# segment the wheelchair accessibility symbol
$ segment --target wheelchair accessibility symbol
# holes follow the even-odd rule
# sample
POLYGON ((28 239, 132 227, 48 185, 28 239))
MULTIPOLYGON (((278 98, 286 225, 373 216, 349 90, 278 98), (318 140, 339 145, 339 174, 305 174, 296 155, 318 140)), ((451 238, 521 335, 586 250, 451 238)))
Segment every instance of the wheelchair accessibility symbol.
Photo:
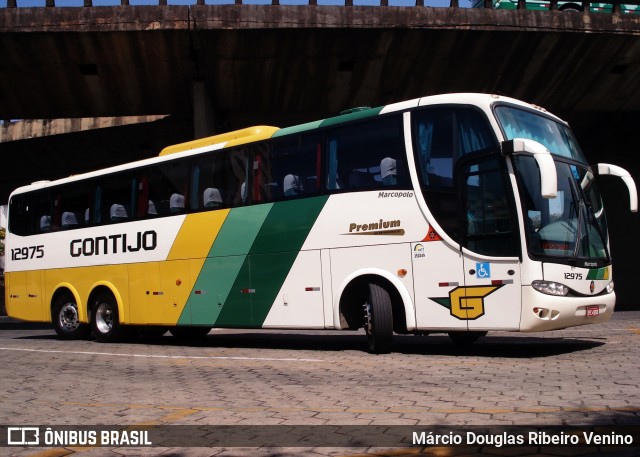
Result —
POLYGON ((491 277, 490 267, 490 263, 486 262, 488 263, 476 263, 476 277, 479 279, 487 279, 491 277))

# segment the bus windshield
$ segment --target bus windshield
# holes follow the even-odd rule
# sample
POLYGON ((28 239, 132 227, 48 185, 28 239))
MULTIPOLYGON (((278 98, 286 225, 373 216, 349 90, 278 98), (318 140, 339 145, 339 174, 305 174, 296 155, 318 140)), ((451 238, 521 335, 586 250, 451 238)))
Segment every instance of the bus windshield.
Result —
POLYGON ((589 171, 586 160, 571 130, 565 125, 550 118, 534 112, 508 106, 498 106, 495 111, 507 139, 524 138, 539 142, 558 158, 556 165, 558 185, 557 198, 547 199, 542 197, 540 186, 540 173, 534 157, 522 156, 513 158, 521 190, 527 227, 527 240, 530 253, 535 256, 547 256, 572 260, 579 259, 609 259, 607 225, 601 198, 595 185, 593 173, 589 171))
POLYGON ((533 112, 507 106, 498 106, 495 110, 507 140, 522 138, 534 140, 542 144, 553 154, 587 164, 586 160, 572 132, 567 126, 548 117, 537 114, 533 112))
POLYGON ((527 225, 527 233, 529 252, 535 256, 544 256, 559 257, 572 260, 579 259, 596 259, 609 260, 607 225, 601 198, 593 180, 594 176, 587 168, 556 160, 556 167, 558 179, 558 188, 557 197, 552 199, 542 198, 540 188, 540 175, 534 158, 526 156, 514 157, 516 172, 518 177, 527 225))

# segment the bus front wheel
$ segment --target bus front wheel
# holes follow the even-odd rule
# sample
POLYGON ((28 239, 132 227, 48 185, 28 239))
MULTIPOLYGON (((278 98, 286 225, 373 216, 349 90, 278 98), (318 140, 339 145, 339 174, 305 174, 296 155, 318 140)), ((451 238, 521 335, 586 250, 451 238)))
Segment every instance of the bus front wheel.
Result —
POLYGON ((113 296, 107 293, 101 293, 96 296, 92 311, 92 329, 94 336, 98 342, 114 342, 120 340, 123 334, 123 328, 119 321, 119 316, 117 304, 113 296))
POLYGON ((89 325, 81 323, 79 319, 78 308, 75 298, 71 293, 64 293, 59 295, 54 304, 52 310, 52 319, 56 333, 61 339, 80 339, 86 337, 89 332, 89 325))
POLYGON ((387 290, 377 284, 373 283, 368 285, 368 295, 364 305, 364 326, 367 337, 368 345, 368 352, 375 354, 382 354, 391 352, 392 341, 393 337, 393 324, 392 305, 390 296, 387 290))

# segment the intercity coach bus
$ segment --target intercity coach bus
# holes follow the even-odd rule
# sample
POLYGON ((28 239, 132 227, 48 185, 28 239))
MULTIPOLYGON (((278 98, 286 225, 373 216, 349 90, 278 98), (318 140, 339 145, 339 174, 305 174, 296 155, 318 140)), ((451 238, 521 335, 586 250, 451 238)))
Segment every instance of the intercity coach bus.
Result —
POLYGON ((185 337, 205 335, 213 328, 364 329, 370 353, 391 352, 393 334, 448 333, 454 342, 470 343, 490 331, 536 332, 607 321, 613 314, 615 301, 607 224, 596 175, 614 175, 623 179, 629 190, 631 211, 637 211, 637 191, 632 177, 620 167, 603 163, 590 168, 568 125, 542 108, 502 96, 483 94, 450 94, 422 98, 375 108, 355 109, 332 118, 281 129, 262 125, 164 148, 158 157, 53 181, 37 182, 14 191, 10 197, 6 243, 6 302, 8 314, 21 320, 52 322, 60 338, 81 338, 91 334, 100 342, 118 341, 133 328, 185 337))

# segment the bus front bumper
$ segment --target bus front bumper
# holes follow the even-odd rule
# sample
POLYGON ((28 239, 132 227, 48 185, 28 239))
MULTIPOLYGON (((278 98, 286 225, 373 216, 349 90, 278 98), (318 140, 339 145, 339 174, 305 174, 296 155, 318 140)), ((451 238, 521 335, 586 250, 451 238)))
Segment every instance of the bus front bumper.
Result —
POLYGON ((612 317, 615 306, 615 293, 593 296, 574 297, 546 295, 537 291, 530 286, 522 286, 522 310, 520 332, 533 332, 555 330, 575 326, 600 323, 608 321, 612 317))

